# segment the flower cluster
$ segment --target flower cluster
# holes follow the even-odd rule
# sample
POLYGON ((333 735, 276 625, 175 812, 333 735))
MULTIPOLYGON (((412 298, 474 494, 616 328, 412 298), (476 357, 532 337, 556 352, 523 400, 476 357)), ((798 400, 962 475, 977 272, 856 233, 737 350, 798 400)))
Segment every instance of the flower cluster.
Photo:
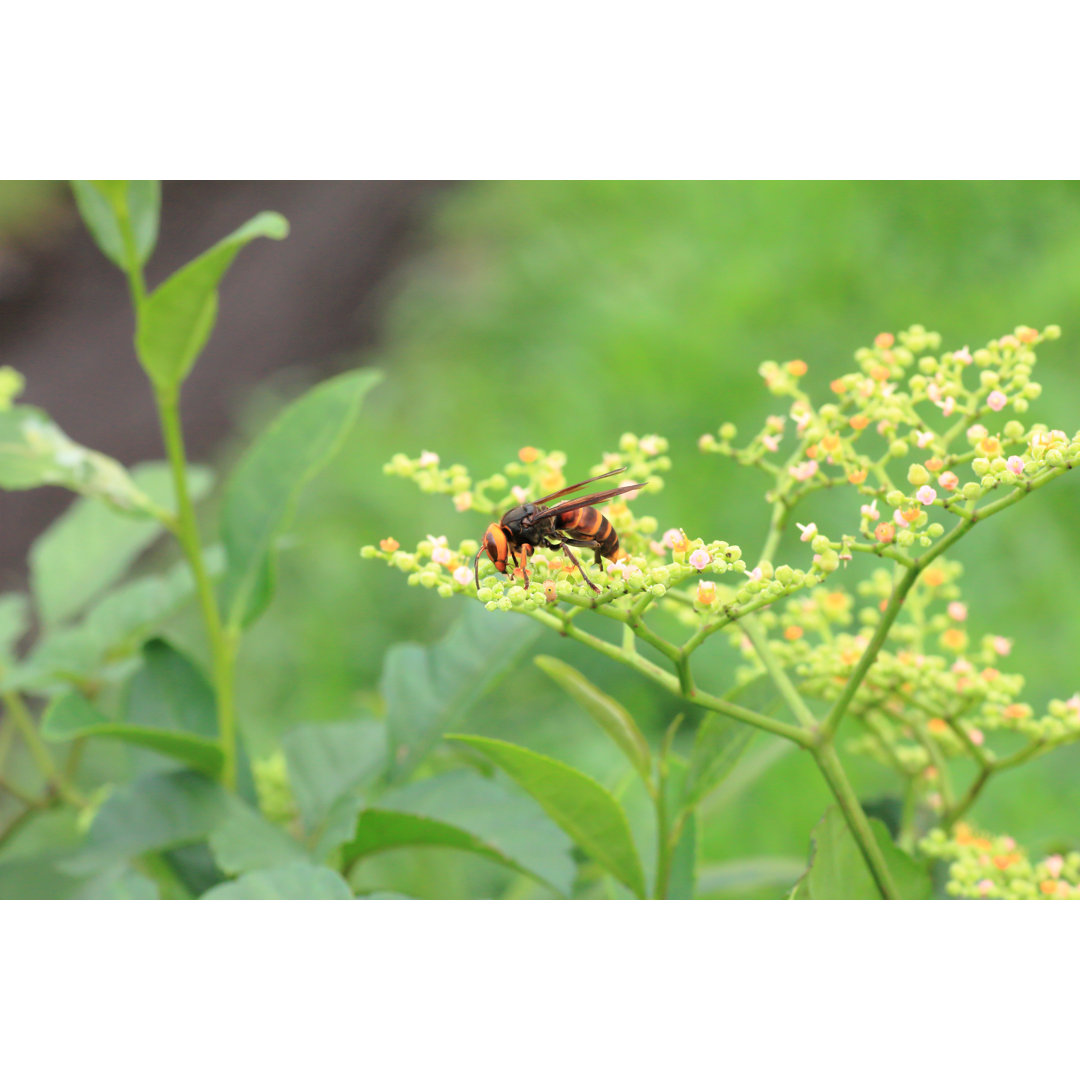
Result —
POLYGON ((919 845, 928 856, 950 862, 946 891, 952 896, 974 899, 1080 899, 1080 853, 1052 854, 1040 862, 1032 863, 1026 851, 1010 836, 993 836, 975 831, 962 821, 949 834, 941 829, 932 830, 919 845))
POLYGON ((1031 377, 1038 344, 1061 335, 1056 325, 1039 332, 1023 326, 980 349, 940 352, 940 335, 915 325, 895 338, 891 333, 879 334, 872 347, 859 349, 854 356, 859 369, 831 381, 833 399, 816 407, 800 384, 809 367, 803 360, 763 364, 759 370, 772 394, 793 399, 786 413, 769 416, 761 430, 742 448, 734 448, 735 425, 727 424, 698 442, 703 450, 732 456, 739 462, 764 469, 777 480, 771 499, 791 503, 816 490, 848 483, 869 498, 861 510, 857 534, 845 538, 850 544, 866 540, 878 552, 930 546, 945 527, 930 516, 934 507, 969 521, 977 515, 979 501, 999 487, 1030 490, 1080 461, 1080 432, 1070 436, 1041 424, 1025 425, 1021 418, 1042 389, 1031 377), (1017 415, 1003 419, 1005 410, 1017 415))
MULTIPOLYGON (((1026 738, 1028 755, 1080 738, 1080 693, 1067 700, 1052 700, 1043 716, 1020 698, 1025 680, 1001 669, 1012 643, 1001 635, 983 635, 974 641, 965 628, 968 612, 956 583, 962 570, 960 564, 943 558, 928 568, 908 595, 890 634, 889 645, 878 653, 871 672, 856 689, 847 710, 859 723, 858 733, 848 743, 848 749, 874 758, 909 778, 919 778, 930 803, 939 810, 947 795, 944 759, 965 755, 992 769, 1007 761, 986 741, 989 733, 999 731, 1026 738)), ((893 588, 892 574, 881 568, 856 587, 860 603, 846 591, 820 587, 761 615, 762 626, 779 632, 772 651, 796 674, 802 693, 828 703, 838 698, 868 647, 893 588)), ((732 627, 731 636, 749 663, 739 673, 745 681, 763 671, 750 642, 732 627)))

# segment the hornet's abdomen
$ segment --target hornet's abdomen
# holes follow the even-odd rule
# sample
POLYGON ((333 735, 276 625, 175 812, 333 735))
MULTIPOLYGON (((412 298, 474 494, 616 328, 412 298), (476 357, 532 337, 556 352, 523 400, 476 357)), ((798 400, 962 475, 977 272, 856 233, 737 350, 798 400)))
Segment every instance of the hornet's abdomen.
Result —
POLYGON ((588 506, 578 508, 557 516, 557 526, 577 538, 597 540, 598 545, 597 554, 610 560, 614 560, 619 550, 619 543, 617 533, 607 518, 594 507, 588 506))

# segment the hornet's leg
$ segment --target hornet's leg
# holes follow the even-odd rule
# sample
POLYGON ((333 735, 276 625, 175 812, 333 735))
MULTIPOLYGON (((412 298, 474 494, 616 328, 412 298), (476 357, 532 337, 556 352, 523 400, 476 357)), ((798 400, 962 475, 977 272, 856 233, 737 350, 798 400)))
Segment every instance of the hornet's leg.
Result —
POLYGON ((529 577, 527 569, 527 560, 529 555, 533 553, 533 547, 528 544, 523 544, 521 550, 521 566, 524 586, 527 590, 529 586, 529 577))
POLYGON ((567 538, 565 542, 570 545, 594 551, 594 561, 596 565, 603 569, 603 564, 600 551, 601 543, 594 539, 571 539, 567 538))
MULTIPOLYGON (((586 583, 594 592, 599 593, 600 589, 589 579, 579 561, 572 551, 567 545, 567 541, 562 544, 562 551, 578 569, 586 583)), ((579 542, 574 546, 586 546, 579 542)))

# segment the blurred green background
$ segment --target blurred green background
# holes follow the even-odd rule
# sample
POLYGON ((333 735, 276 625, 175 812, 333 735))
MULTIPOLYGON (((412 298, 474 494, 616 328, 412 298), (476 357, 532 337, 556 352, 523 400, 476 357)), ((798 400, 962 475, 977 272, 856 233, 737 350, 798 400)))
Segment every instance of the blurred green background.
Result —
MULTIPOLYGON (((358 432, 335 465, 305 493, 281 565, 278 599, 245 646, 240 671, 242 718, 253 757, 273 750, 278 733, 299 722, 346 717, 377 704, 377 678, 386 648, 401 640, 435 641, 464 604, 406 587, 403 576, 357 556, 361 545, 391 534, 409 546, 428 533, 479 537, 486 522, 381 471, 392 453, 431 450, 481 476, 497 470, 525 444, 568 452, 567 479, 575 480, 627 431, 669 438, 674 469, 652 504, 662 525, 759 550, 767 516, 760 477, 697 449, 697 437, 730 419, 749 434, 775 406, 755 371, 761 360, 803 358, 810 366, 807 389, 821 391, 878 332, 921 323, 943 334, 945 348, 979 345, 1019 325, 1061 324, 1063 341, 1043 347, 1036 376, 1046 389, 1029 416, 1073 432, 1080 424, 1080 373, 1073 358, 1080 321, 1080 185, 1069 183, 504 183, 458 185, 437 196, 422 251, 402 270, 382 316, 382 343, 354 361, 381 367, 388 379, 368 400, 358 432)), ((955 553, 964 563, 971 633, 1002 633, 1016 640, 1007 668, 1025 674, 1034 707, 1080 690, 1080 492, 1073 475, 978 529, 955 553)), ((703 863, 765 854, 805 861, 809 833, 829 798, 811 763, 759 736, 752 758, 760 775, 709 806, 703 863)), ((478 705, 471 728, 555 754, 611 784, 623 765, 588 719, 527 662, 478 705)), ((993 781, 978 808, 977 823, 1034 847, 1080 846, 1080 797, 1072 780, 1080 752, 1075 746, 993 781)), ((449 896, 483 892, 495 872, 460 854, 386 856, 387 874, 413 894, 449 896)), ((627 705, 652 734, 672 718, 673 704, 624 669, 546 638, 537 650, 562 656, 627 705)), ((229 457, 300 375, 275 381, 251 397, 225 456, 229 457)), ((805 512, 824 526, 853 529, 859 496, 846 491, 805 512)), ((734 666, 727 645, 714 639, 699 661, 701 683, 722 690, 734 666)), ((888 794, 888 778, 873 766, 853 764, 861 795, 888 794)), ((174 632, 193 652, 201 649, 197 627, 181 619, 174 632)), ((847 571, 850 585, 871 568, 856 562, 847 571)))

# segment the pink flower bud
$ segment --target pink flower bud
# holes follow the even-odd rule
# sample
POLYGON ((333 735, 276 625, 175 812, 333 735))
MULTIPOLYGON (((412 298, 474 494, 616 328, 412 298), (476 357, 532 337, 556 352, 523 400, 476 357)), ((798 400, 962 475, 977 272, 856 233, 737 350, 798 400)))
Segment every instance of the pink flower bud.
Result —
POLYGON ((803 542, 811 541, 817 534, 818 530, 816 524, 812 522, 804 526, 797 522, 797 527, 801 530, 800 539, 803 542))
POLYGON ((420 455, 418 464, 422 467, 435 466, 439 464, 440 459, 438 454, 425 450, 420 455))
POLYGON ((922 449, 931 443, 932 443, 935 437, 932 432, 918 432, 916 435, 916 441, 919 448, 922 449))
POLYGON ((948 604, 947 610, 949 617, 957 621, 962 621, 966 620, 968 612, 965 604, 958 601, 954 601, 948 604))
POLYGON ((1055 854, 1050 856, 1045 860, 1045 864, 1052 877, 1058 878, 1064 866, 1064 858, 1059 854, 1055 854))
POLYGON ((994 636, 992 644, 994 649, 997 654, 1003 656, 1007 656, 1011 651, 1011 642, 1007 638, 1000 636, 994 636))
POLYGON ((459 584, 464 586, 469 584, 473 579, 473 573, 467 566, 460 566, 453 572, 453 577, 459 584))
POLYGON ((953 359, 969 366, 974 360, 966 344, 963 348, 953 353, 953 359))
POLYGON ((923 485, 918 490, 915 496, 918 502, 926 506, 931 505, 938 496, 934 488, 928 485, 923 485))
POLYGON ((996 412, 1000 412, 1005 407, 1008 402, 1007 396, 1000 389, 995 389, 987 396, 987 404, 989 408, 996 412))
POLYGON ((702 547, 694 550, 690 555, 688 560, 691 566, 700 571, 704 569, 711 561, 711 557, 706 549, 702 547))
POLYGON ((959 478, 951 471, 946 471, 939 476, 939 482, 943 488, 949 491, 955 490, 959 483, 959 478))
POLYGON ((1023 475, 1025 464, 1022 458, 1016 455, 1012 455, 1007 460, 1007 467, 1012 473, 1018 476, 1023 475))
POLYGON ((453 499, 455 509, 460 512, 464 512, 471 508, 473 500, 472 492, 466 491, 455 495, 453 499))

